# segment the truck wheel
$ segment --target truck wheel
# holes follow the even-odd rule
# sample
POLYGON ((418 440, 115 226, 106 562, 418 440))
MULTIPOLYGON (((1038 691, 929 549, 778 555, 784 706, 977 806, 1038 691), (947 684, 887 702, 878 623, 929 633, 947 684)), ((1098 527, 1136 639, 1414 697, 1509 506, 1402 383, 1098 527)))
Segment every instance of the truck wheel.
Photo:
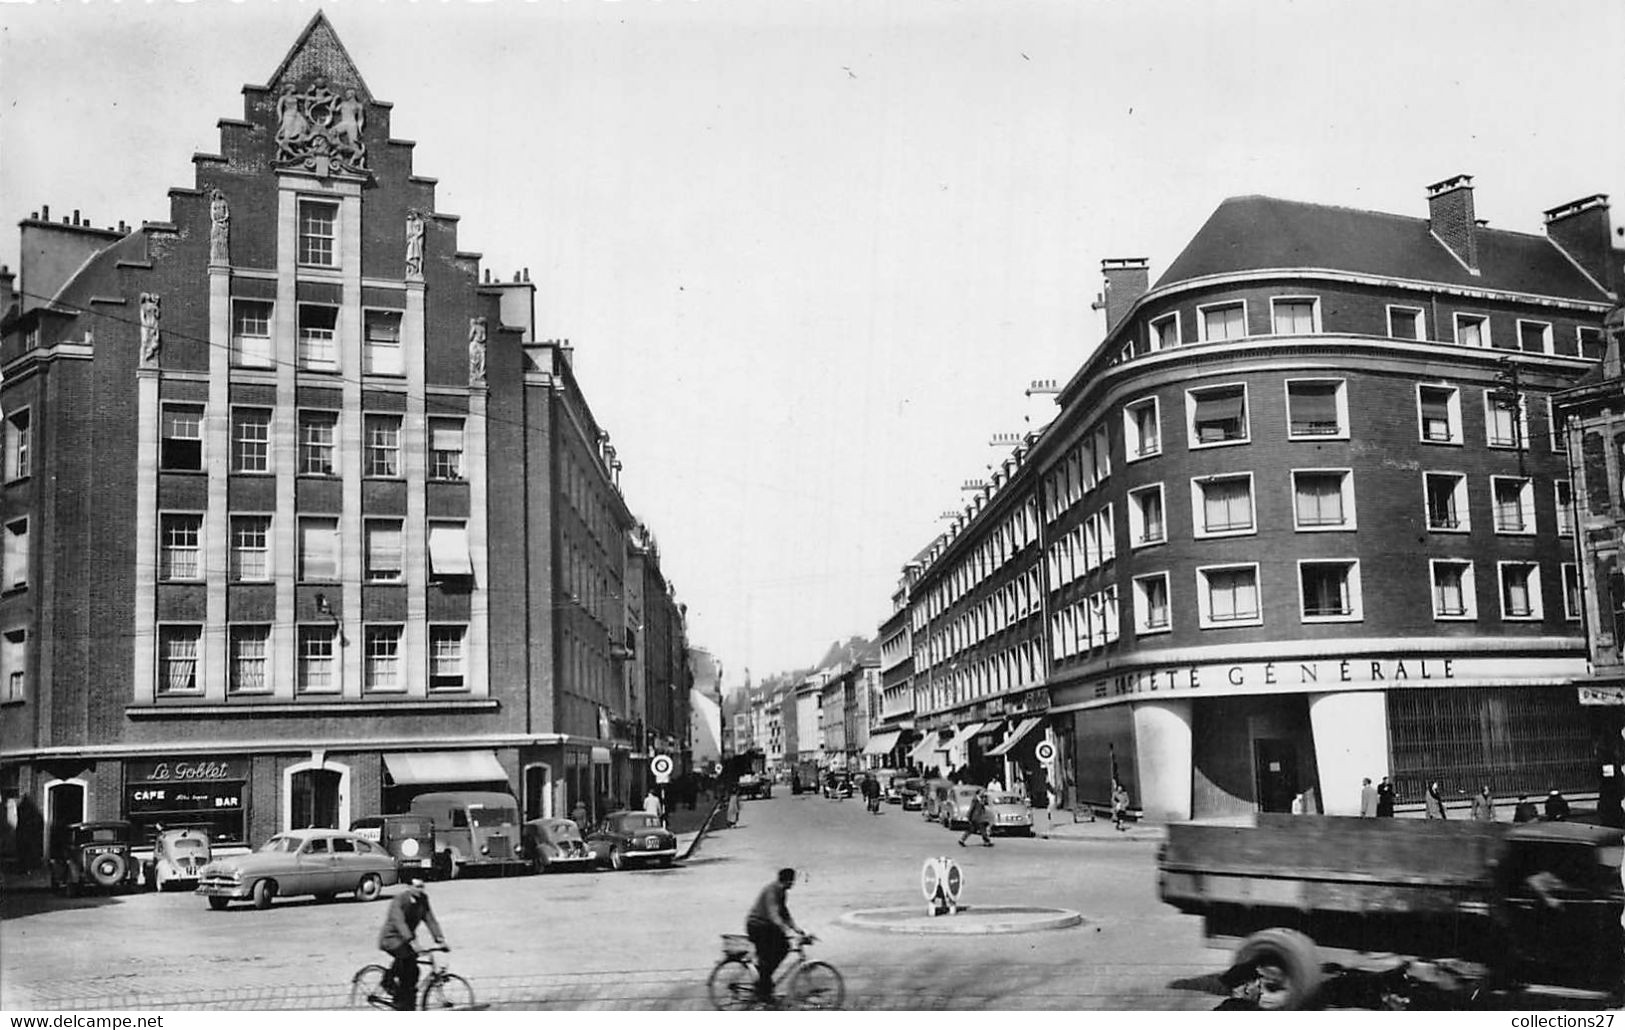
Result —
POLYGON ((1299 1010, 1311 1007, 1325 978, 1315 944, 1306 934, 1286 928, 1271 928, 1254 934, 1247 938, 1237 951, 1234 966, 1236 970, 1264 981, 1258 1007, 1284 1010, 1299 1010))

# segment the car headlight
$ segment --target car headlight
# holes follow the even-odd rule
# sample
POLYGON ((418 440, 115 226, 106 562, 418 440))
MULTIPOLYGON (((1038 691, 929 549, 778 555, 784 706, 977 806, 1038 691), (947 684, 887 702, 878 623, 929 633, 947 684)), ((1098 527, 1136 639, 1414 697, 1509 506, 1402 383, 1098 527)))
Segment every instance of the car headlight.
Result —
POLYGON ((483 855, 489 856, 490 852, 489 845, 483 843, 480 848, 480 853, 483 855))

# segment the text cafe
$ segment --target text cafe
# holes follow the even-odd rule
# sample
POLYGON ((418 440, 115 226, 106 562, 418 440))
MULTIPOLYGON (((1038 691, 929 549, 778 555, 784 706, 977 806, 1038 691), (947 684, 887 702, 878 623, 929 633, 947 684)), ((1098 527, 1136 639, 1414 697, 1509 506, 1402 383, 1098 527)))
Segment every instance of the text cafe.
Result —
POLYGON ((125 762, 124 811, 135 832, 136 839, 150 843, 160 829, 197 828, 207 831, 214 845, 246 844, 247 784, 250 761, 247 757, 219 758, 189 758, 125 762))

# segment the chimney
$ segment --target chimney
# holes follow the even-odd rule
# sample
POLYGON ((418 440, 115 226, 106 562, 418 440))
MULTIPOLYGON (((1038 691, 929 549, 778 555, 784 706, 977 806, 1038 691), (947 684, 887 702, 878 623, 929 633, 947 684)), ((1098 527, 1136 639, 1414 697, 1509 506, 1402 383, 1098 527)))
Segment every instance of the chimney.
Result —
POLYGON ((1477 244, 1477 225, 1474 212, 1472 178, 1468 175, 1459 175, 1427 187, 1430 231, 1475 275, 1480 273, 1477 244))
POLYGON ((1610 283, 1611 223, 1608 195, 1595 194, 1591 196, 1545 211, 1545 227, 1548 238, 1589 275, 1606 289, 1616 289, 1625 284, 1610 283))
POLYGON ((0 263, 0 319, 4 319, 10 311, 15 300, 14 288, 15 274, 6 266, 0 263))
POLYGON ((1149 285, 1148 259, 1144 258, 1103 259, 1101 266, 1104 279, 1104 305, 1106 312, 1107 333, 1111 332, 1136 301, 1147 292, 1149 285))

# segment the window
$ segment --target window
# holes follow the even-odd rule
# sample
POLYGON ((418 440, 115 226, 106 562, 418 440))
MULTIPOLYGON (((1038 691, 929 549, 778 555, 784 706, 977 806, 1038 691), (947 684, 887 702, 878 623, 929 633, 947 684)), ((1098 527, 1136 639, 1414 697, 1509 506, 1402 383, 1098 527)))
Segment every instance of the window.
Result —
POLYGON ((1304 622, 1331 621, 1356 621, 1361 618, 1358 562, 1350 560, 1311 560, 1299 562, 1301 617, 1304 622))
POLYGON ((311 200, 300 200, 298 206, 299 227, 298 260, 299 264, 336 267, 335 243, 337 218, 339 209, 336 203, 311 200))
POLYGON ((5 426, 6 479, 11 480, 26 477, 31 474, 31 434, 30 411, 25 409, 8 416, 5 426))
POLYGON ((171 471, 201 471, 203 467, 201 427, 203 416, 202 406, 182 405, 163 405, 162 412, 161 469, 171 471))
POLYGON ((1165 632, 1171 628, 1168 592, 1168 573, 1160 573, 1133 578, 1135 632, 1140 635, 1165 632))
POLYGON ((433 691, 452 690, 463 690, 466 686, 464 648, 465 626, 436 625, 430 627, 430 670, 429 689, 433 691))
POLYGON ((1524 562, 1500 562, 1498 566, 1500 585, 1501 613, 1504 620, 1539 620, 1542 616, 1542 608, 1538 564, 1524 562))
POLYGON ((1161 453, 1160 424, 1158 400, 1155 396, 1124 406, 1123 416, 1125 449, 1125 459, 1130 462, 1161 453))
POLYGON ((295 689, 302 694, 338 693, 340 686, 336 673, 334 650, 338 627, 331 625, 301 625, 298 629, 298 665, 295 689))
POLYGON ((334 518, 314 518, 307 517, 298 520, 298 580, 305 582, 333 582, 338 580, 338 520, 334 518))
POLYGON ((1190 423, 1188 429, 1191 446, 1199 446, 1245 442, 1249 435, 1245 384, 1235 384, 1187 391, 1187 407, 1190 423))
POLYGON ((1252 497, 1252 475, 1245 474, 1192 479, 1193 519, 1197 537, 1253 532, 1255 528, 1252 497))
POLYGON ((303 475, 335 475, 335 446, 337 415, 332 412, 305 411, 299 414, 299 473, 303 475))
POLYGON ((1131 547, 1135 548, 1163 543, 1167 539, 1164 512, 1163 488, 1161 482, 1130 491, 1128 507, 1131 547))
POLYGON ((1258 565, 1245 565, 1204 567, 1197 570, 1200 624, 1205 628, 1260 624, 1262 620, 1258 584, 1258 565))
POLYGON ((1434 618, 1442 620, 1476 620, 1476 602, 1472 562, 1463 560, 1430 560, 1433 592, 1434 618))
POLYGON ((1086 488, 1091 490, 1111 474, 1111 456, 1109 429, 1105 423, 1094 430, 1092 440, 1092 447, 1082 452, 1082 458, 1087 463, 1092 453, 1092 467, 1087 467, 1085 472, 1086 488))
POLYGON ((1423 309, 1410 307, 1388 306, 1389 336, 1396 339, 1411 340, 1425 340, 1423 309))
POLYGON ((159 665, 156 692, 159 696, 193 694, 201 692, 201 682, 198 663, 198 653, 201 636, 201 627, 194 625, 161 625, 158 629, 158 659, 159 665))
POLYGON ((27 586, 30 574, 29 563, 29 523, 27 517, 7 523, 5 528, 3 553, 0 554, 0 591, 9 591, 27 586))
POLYGON ((1605 346, 1602 334, 1598 328, 1585 326, 1579 326, 1577 330, 1577 344, 1580 357, 1600 361, 1604 356, 1605 346))
POLYGON ((267 673, 270 630, 269 625, 232 625, 229 631, 229 694, 261 694, 271 692, 271 681, 267 673))
POLYGON ((1561 563, 1564 599, 1564 616, 1566 620, 1575 621, 1582 618, 1583 602, 1578 565, 1574 563, 1561 563))
POLYGON ((337 307, 323 305, 301 304, 298 309, 297 350, 298 367, 303 371, 338 371, 336 340, 337 307))
POLYGON ((397 625, 374 625, 365 627, 365 658, 364 689, 370 692, 391 692, 403 689, 400 662, 400 647, 403 629, 397 625))
POLYGON ((1575 530, 1573 500, 1571 481, 1564 479, 1554 481, 1555 495, 1555 511, 1558 534, 1564 536, 1573 535, 1575 530))
POLYGON ((1271 300, 1272 332, 1277 335, 1305 335, 1318 333, 1318 300, 1314 298, 1276 298, 1271 300))
POLYGON ((366 524, 366 565, 365 574, 368 582, 399 582, 402 577, 402 522, 398 520, 369 520, 366 524))
POLYGON ((1526 447, 1528 438, 1526 412, 1523 395, 1486 389, 1484 397, 1487 438, 1488 445, 1494 447, 1526 447))
POLYGON ((1460 345, 1485 348, 1490 347, 1490 330, 1487 316, 1482 315, 1457 313, 1454 317, 1455 331, 1455 342, 1460 345))
POLYGON ((250 408, 234 408, 233 412, 232 447, 232 471, 247 473, 269 473, 269 445, 271 414, 270 409, 250 408))
POLYGON ((1467 532, 1470 528, 1466 476, 1457 473, 1425 472, 1424 477, 1428 529, 1436 531, 1467 532))
POLYGON ((463 423, 462 419, 440 418, 431 418, 428 423, 430 456, 430 478, 437 480, 461 480, 463 476, 463 423))
POLYGON ((1287 380, 1286 385, 1289 439, 1344 437, 1348 436, 1348 419, 1344 380, 1287 380))
POLYGON ((200 541, 202 516, 198 514, 163 514, 160 518, 161 547, 160 552, 160 578, 166 580, 194 580, 202 578, 200 559, 200 541))
POLYGON ((0 642, 0 661, 3 665, 4 683, 0 697, 0 704, 24 701, 27 696, 27 630, 18 629, 6 632, 0 642))
POLYGON ((1292 475, 1294 499, 1295 528, 1301 531, 1355 528, 1352 481, 1352 471, 1344 469, 1316 469, 1312 470, 1293 470, 1292 475))
POLYGON ((270 367, 273 363, 271 328, 273 306, 270 301, 237 299, 232 301, 232 363, 240 367, 270 367))
MULTIPOLYGON (((466 579, 473 575, 466 524, 462 522, 431 522, 428 527, 428 539, 431 580, 466 579)), ((577 590, 578 595, 583 591, 577 590)))
POLYGON ((1153 351, 1167 350, 1179 346, 1181 342, 1181 332, 1178 311, 1153 319, 1150 323, 1150 346, 1153 351))
POLYGON ((1422 440, 1437 443, 1461 443, 1463 439, 1459 391, 1455 387, 1420 385, 1418 389, 1418 406, 1422 440))
POLYGON ((230 576, 233 581, 246 582, 267 581, 270 577, 268 554, 268 546, 271 515, 235 515, 230 519, 231 533, 230 576))
POLYGON ((1519 349, 1527 353, 1548 354, 1553 353, 1552 327, 1550 323, 1519 319, 1517 325, 1519 349))
POLYGON ((1491 483, 1494 513, 1494 528, 1497 533, 1532 535, 1535 531, 1534 493, 1532 480, 1525 478, 1502 477, 1491 476, 1491 483))
POLYGON ((1212 342, 1239 339, 1246 337, 1245 303, 1240 301, 1198 308, 1202 342, 1212 342))
POLYGON ((400 336, 401 316, 400 312, 382 311, 366 311, 364 318, 365 323, 363 365, 365 373, 381 375, 401 375, 405 372, 400 336))
POLYGON ((365 475, 369 477, 398 477, 400 473, 400 440, 402 420, 399 415, 366 415, 364 419, 366 440, 365 463, 365 475))

